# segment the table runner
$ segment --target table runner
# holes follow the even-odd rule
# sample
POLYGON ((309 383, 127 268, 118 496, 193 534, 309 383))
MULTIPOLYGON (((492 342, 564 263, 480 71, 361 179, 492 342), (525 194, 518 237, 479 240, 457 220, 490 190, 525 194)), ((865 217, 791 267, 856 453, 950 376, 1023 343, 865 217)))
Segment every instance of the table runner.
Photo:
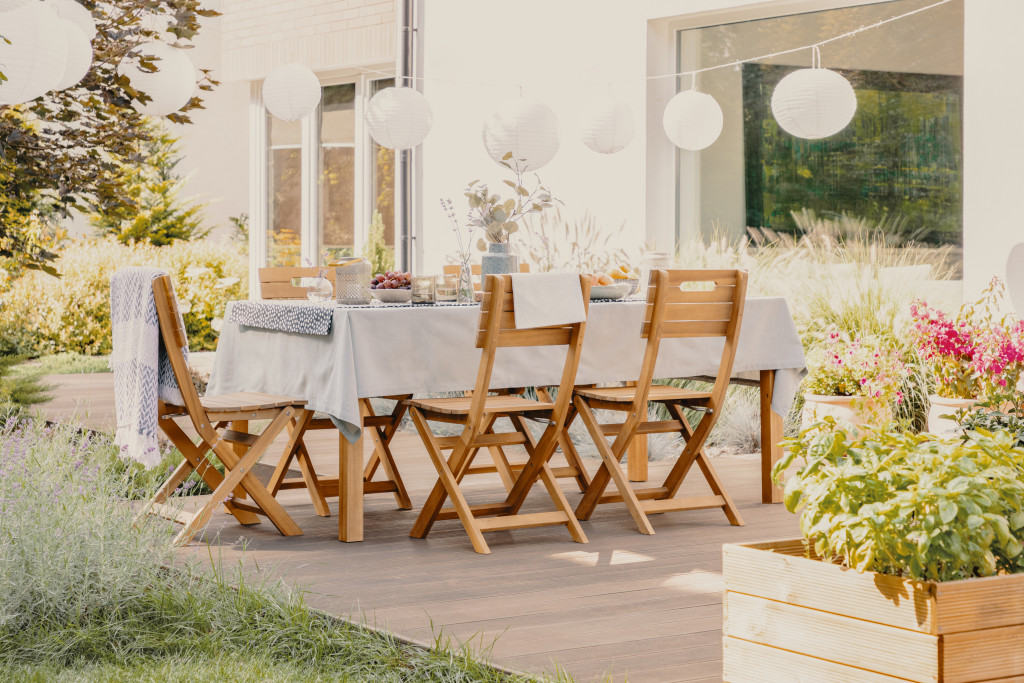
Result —
POLYGON ((331 304, 315 303, 300 301, 260 301, 248 300, 233 302, 229 309, 228 322, 243 326, 287 332, 316 335, 328 335, 331 329, 334 308, 331 304))
MULTIPOLYGON (((260 391, 305 399, 309 408, 332 415, 347 438, 354 442, 360 431, 359 398, 399 394, 456 391, 474 387, 481 351, 474 347, 480 307, 464 306, 371 306, 334 308, 331 335, 294 335, 235 324, 229 312, 220 340, 208 391, 211 395, 241 391, 260 391)), ((786 415, 806 369, 802 346, 784 298, 752 298, 747 300, 734 367, 733 377, 757 380, 761 370, 775 370, 775 389, 772 406, 776 413, 786 415)), ((645 304, 643 300, 617 302, 591 302, 577 384, 635 381, 639 374, 645 342, 640 336, 645 304)), ((492 376, 492 388, 558 385, 564 360, 563 347, 499 348, 492 376)), ((722 338, 663 339, 656 370, 658 378, 715 376, 721 358, 722 338)))

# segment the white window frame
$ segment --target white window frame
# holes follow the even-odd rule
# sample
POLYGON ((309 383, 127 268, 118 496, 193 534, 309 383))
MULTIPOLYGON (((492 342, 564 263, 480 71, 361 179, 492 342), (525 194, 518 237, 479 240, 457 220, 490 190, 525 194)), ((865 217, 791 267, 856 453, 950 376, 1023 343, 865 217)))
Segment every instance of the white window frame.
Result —
MULTIPOLYGON (((269 143, 266 111, 262 103, 260 82, 252 82, 250 90, 249 118, 250 122, 249 244, 250 262, 250 298, 258 298, 258 269, 267 264, 267 234, 269 227, 268 195, 269 185, 269 143)), ((321 88, 349 84, 355 84, 354 131, 353 143, 332 144, 327 146, 354 148, 354 249, 356 254, 361 253, 373 212, 373 165, 372 142, 364 122, 365 107, 374 82, 394 77, 385 74, 394 65, 388 65, 373 73, 343 74, 320 76, 321 88)), ((320 195, 321 144, 319 138, 322 110, 319 105, 314 113, 302 120, 301 142, 302 156, 300 257, 319 264, 320 234, 320 195)), ((400 226, 396 220, 396 247, 400 240, 400 226)))

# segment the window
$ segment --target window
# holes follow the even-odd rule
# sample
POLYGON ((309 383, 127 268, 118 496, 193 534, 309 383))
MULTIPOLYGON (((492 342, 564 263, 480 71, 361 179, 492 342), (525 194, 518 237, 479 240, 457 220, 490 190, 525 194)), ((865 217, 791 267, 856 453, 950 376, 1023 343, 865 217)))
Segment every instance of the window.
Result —
MULTIPOLYGON (((962 239, 962 191, 963 1, 959 0, 822 47, 822 65, 844 74, 857 92, 858 109, 849 127, 825 140, 798 139, 781 130, 771 114, 771 96, 776 83, 791 71, 811 65, 809 49, 754 63, 704 72, 697 77, 697 88, 714 96, 722 108, 725 119, 722 136, 702 152, 678 151, 677 239, 700 234, 742 235, 748 226, 798 234, 813 218, 838 219, 845 215, 887 232, 893 239, 959 246, 962 239)), ((677 35, 678 71, 697 69, 805 45, 930 4, 927 0, 897 0, 890 2, 679 31, 677 35)), ((678 87, 689 87, 689 77, 683 77, 678 87)))
POLYGON ((320 208, 319 253, 328 260, 342 256, 352 256, 356 246, 355 213, 355 83, 323 87, 319 132, 320 158, 320 208))
POLYGON ((267 121, 269 143, 268 158, 268 225, 266 245, 267 266, 292 266, 300 264, 301 222, 302 191, 301 187, 302 165, 301 122, 276 119, 268 114, 267 121))
MULTIPOLYGON (((393 248, 396 240, 394 200, 395 155, 393 150, 380 147, 370 139, 361 121, 362 113, 370 96, 394 83, 394 79, 366 79, 354 82, 324 85, 318 110, 302 121, 282 121, 265 112, 259 102, 258 88, 254 88, 254 105, 263 119, 256 128, 265 124, 265 137, 261 131, 256 138, 266 164, 266 197, 253 196, 253 228, 265 237, 265 254, 254 253, 255 265, 285 266, 302 264, 305 260, 320 263, 342 256, 360 254, 375 210, 381 212, 386 243, 393 248)), ((254 185, 259 187, 262 170, 254 169, 254 185)))

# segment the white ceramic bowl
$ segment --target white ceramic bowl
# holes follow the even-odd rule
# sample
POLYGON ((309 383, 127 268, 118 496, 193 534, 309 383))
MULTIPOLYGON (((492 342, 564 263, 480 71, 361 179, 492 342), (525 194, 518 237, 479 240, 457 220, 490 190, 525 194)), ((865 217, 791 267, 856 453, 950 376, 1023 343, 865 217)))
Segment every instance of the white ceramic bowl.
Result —
POLYGON ((619 299, 628 295, 632 286, 629 282, 621 282, 621 283, 609 285, 595 285, 590 288, 590 300, 607 299, 619 299))
POLYGON ((375 298, 383 303, 409 303, 411 300, 411 289, 371 289, 370 291, 375 298))

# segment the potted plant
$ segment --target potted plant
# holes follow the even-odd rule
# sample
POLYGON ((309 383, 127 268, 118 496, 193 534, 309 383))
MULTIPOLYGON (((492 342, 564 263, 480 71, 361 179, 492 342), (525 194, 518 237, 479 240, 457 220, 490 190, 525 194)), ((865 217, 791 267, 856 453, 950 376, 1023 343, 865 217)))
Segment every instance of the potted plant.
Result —
POLYGON ((803 422, 805 426, 818 422, 827 416, 856 425, 885 423, 892 419, 892 403, 901 403, 903 396, 899 388, 908 374, 899 350, 892 341, 874 336, 851 339, 833 330, 827 336, 824 343, 808 354, 809 373, 804 382, 805 387, 803 422))
POLYGON ((513 172, 515 179, 502 181, 513 190, 513 197, 504 200, 500 194, 490 192, 488 186, 476 180, 470 182, 465 191, 470 206, 468 222, 471 228, 480 228, 485 234, 477 241, 477 247, 485 252, 481 258, 481 275, 518 272, 518 257, 509 251, 510 236, 519 230, 519 224, 528 214, 540 212, 561 202, 553 197, 548 189, 541 184, 539 177, 536 178, 536 186, 531 190, 524 187, 522 171, 509 163, 513 156, 508 152, 500 163, 513 172))
POLYGON ((1015 447, 1016 439, 1006 432, 971 432, 966 439, 877 429, 853 433, 830 419, 784 444, 786 453, 773 472, 778 482, 798 457, 804 464, 786 483, 784 505, 799 516, 803 539, 723 546, 723 572, 725 588, 724 679, 731 682, 779 680, 850 681, 972 681, 1015 680, 1024 673, 1024 450, 1015 447))
POLYGON ((936 380, 936 393, 930 397, 931 406, 928 429, 935 433, 949 432, 957 427, 950 415, 958 410, 967 410, 979 402, 991 402, 998 397, 1014 391, 1024 368, 1024 323, 1011 315, 999 315, 999 304, 1005 288, 999 278, 994 278, 979 300, 961 307, 956 317, 951 317, 919 300, 910 306, 913 321, 911 332, 921 357, 929 366, 936 380))

